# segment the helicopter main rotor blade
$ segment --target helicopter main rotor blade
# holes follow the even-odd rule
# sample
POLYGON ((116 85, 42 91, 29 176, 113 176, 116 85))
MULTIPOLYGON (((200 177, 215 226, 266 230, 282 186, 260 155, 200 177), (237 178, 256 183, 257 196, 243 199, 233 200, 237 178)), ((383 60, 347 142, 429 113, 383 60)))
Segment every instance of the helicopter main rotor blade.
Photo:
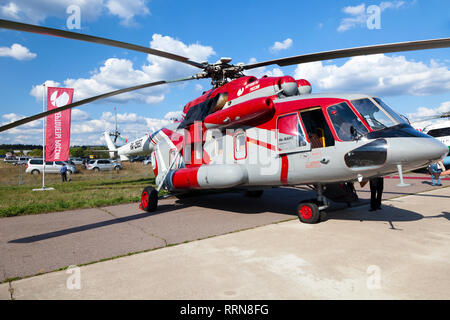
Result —
POLYGON ((332 59, 352 57, 354 56, 396 52, 428 49, 443 48, 450 47, 450 38, 442 38, 440 39, 436 39, 417 41, 395 43, 351 48, 328 51, 301 55, 285 58, 276 59, 252 64, 244 65, 243 68, 245 70, 276 64, 280 66, 287 66, 291 65, 332 59))
POLYGON ((63 30, 39 26, 0 19, 0 28, 33 33, 55 36, 70 39, 102 44, 136 51, 154 55, 177 61, 196 67, 203 69, 204 65, 198 62, 192 61, 185 57, 159 50, 114 40, 83 34, 63 30))
POLYGON ((190 80, 198 79, 198 76, 191 76, 191 77, 179 79, 165 81, 163 80, 131 87, 122 89, 99 95, 89 98, 72 103, 61 107, 50 110, 28 117, 22 119, 5 125, 0 127, 0 132, 16 127, 47 116, 53 114, 69 109, 83 105, 98 100, 107 98, 124 93, 141 89, 166 84, 185 81, 190 80))

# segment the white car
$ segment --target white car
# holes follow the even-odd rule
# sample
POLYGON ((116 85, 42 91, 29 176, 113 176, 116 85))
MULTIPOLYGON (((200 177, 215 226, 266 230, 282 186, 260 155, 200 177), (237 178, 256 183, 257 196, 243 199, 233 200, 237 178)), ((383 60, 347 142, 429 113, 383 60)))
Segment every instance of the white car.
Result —
POLYGON ((152 164, 151 157, 152 156, 147 156, 143 162, 142 161, 143 165, 147 165, 152 164))
POLYGON ((14 163, 18 161, 18 158, 14 156, 7 156, 4 158, 4 162, 7 163, 14 163))
MULTIPOLYGON (((64 163, 67 167, 67 172, 70 174, 76 173, 77 171, 76 167, 66 162, 60 161, 46 161, 45 169, 45 173, 60 173, 60 170, 64 163)), ((30 159, 27 164, 26 173, 37 174, 42 173, 44 169, 43 160, 41 159, 30 159)))
POLYGON ((103 170, 101 171, 114 170, 118 171, 122 169, 123 169, 123 167, 121 163, 113 161, 109 159, 97 159, 93 160, 90 160, 87 165, 86 168, 88 170, 98 171, 103 170))
POLYGON ((12 163, 15 165, 22 165, 27 164, 30 159, 29 157, 18 157, 16 162, 12 163))
POLYGON ((83 163, 83 159, 81 158, 69 158, 70 162, 71 161, 76 165, 82 165, 83 163))

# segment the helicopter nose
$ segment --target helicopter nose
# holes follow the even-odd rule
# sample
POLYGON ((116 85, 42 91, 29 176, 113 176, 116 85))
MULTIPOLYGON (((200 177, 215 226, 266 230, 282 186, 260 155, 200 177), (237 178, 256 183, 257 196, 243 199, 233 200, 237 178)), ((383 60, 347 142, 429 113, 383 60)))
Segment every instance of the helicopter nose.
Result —
POLYGON ((435 138, 428 137, 426 138, 402 138, 394 139, 396 138, 389 139, 388 161, 391 163, 400 163, 405 165, 403 166, 411 169, 427 165, 435 161, 442 159, 447 155, 449 151, 448 147, 435 138))

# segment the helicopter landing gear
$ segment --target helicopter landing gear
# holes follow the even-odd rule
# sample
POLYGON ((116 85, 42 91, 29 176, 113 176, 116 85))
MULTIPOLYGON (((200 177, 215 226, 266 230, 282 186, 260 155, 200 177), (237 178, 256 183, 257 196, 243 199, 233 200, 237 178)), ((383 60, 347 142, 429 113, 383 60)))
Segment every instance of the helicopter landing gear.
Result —
POLYGON ((321 221, 325 221, 327 217, 325 210, 330 206, 327 198, 322 195, 323 188, 320 184, 316 189, 318 196, 316 199, 311 199, 305 200, 299 203, 297 207, 297 213, 298 217, 301 222, 306 223, 312 224, 317 223, 321 221))
POLYGON ((158 192, 153 187, 149 186, 143 190, 141 197, 141 202, 139 208, 148 212, 153 212, 156 210, 158 202, 158 192))
POLYGON ((315 223, 319 222, 320 217, 320 213, 318 207, 315 203, 309 202, 302 202, 298 205, 297 209, 297 213, 300 221, 304 223, 314 224, 315 223))

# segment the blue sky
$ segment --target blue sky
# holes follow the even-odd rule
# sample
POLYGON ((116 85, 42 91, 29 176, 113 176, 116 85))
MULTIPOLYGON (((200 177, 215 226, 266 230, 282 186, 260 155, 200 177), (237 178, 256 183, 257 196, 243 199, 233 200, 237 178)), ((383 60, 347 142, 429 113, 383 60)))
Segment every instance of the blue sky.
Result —
MULTIPOLYGON (((450 2, 438 0, 394 1, 226 1, 197 1, 191 2, 167 0, 92 0, 88 1, 76 0, 0 0, 0 18, 66 29, 67 6, 78 5, 81 10, 81 29, 75 31, 153 47, 193 58, 214 62, 223 56, 232 57, 234 62, 260 61, 306 53, 358 46, 445 37, 450 37, 450 2), (376 4, 381 10, 380 29, 367 29, 367 8, 376 4)), ((198 71, 182 64, 122 49, 39 35, 0 30, 0 124, 42 111, 42 104, 38 85, 46 81, 54 85, 75 87, 76 100, 144 82, 182 77, 198 71)), ((255 75, 288 75, 305 78, 312 82, 314 92, 361 92, 380 96, 399 112, 417 117, 450 110, 450 49, 429 50, 344 59, 281 68, 277 65, 254 71, 255 75)), ((72 144, 102 144, 101 132, 113 127, 113 107, 117 106, 120 120, 119 127, 125 137, 134 138, 167 123, 171 112, 180 111, 185 104, 210 87, 208 79, 143 91, 106 101, 74 109, 72 127, 72 144)), ((0 134, 0 143, 41 143, 41 123, 37 122, 0 134)))

